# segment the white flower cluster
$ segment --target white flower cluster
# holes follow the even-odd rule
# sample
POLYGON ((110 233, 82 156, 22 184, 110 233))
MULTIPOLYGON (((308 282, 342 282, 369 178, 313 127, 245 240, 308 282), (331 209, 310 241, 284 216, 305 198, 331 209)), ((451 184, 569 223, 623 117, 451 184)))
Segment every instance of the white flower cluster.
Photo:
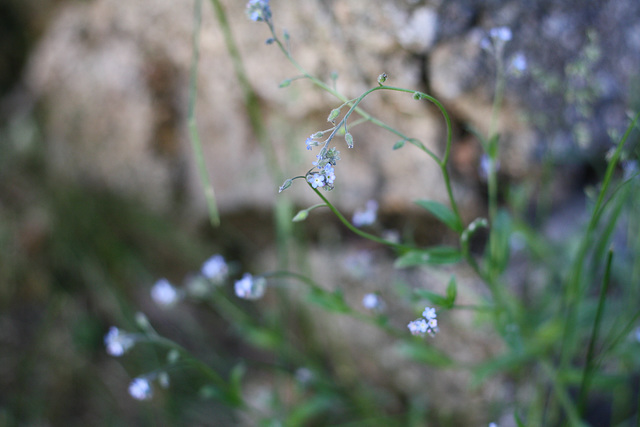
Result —
POLYGON ((407 325, 412 335, 416 335, 423 336, 427 334, 433 337, 439 331, 438 327, 437 316, 434 308, 429 307, 425 307, 421 318, 412 321, 407 325))

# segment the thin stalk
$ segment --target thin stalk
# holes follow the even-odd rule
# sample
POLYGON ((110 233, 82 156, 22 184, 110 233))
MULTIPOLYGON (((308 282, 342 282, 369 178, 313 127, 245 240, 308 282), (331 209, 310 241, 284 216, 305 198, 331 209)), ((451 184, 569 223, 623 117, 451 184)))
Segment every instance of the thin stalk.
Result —
POLYGON ((634 118, 624 134, 608 164, 604 179, 588 225, 573 265, 563 298, 562 308, 567 310, 563 315, 565 319, 562 346, 560 352, 560 368, 565 370, 568 365, 571 355, 569 350, 575 346, 575 340, 576 318, 582 301, 580 297, 585 287, 582 283, 582 272, 586 257, 593 239, 593 234, 604 209, 606 195, 612 182, 614 172, 626 142, 640 117, 640 112, 634 118))
POLYGON ((201 25, 202 5, 202 0, 195 0, 194 12, 193 50, 190 77, 188 111, 188 125, 190 140, 194 153, 201 183, 204 189, 204 193, 208 209, 209 217, 212 226, 217 227, 220 223, 220 218, 214 191, 206 164, 201 141, 199 135, 195 114, 195 107, 197 96, 197 81, 199 57, 199 42, 201 25))
POLYGON ((598 305, 588 348, 580 389, 578 401, 578 409, 580 414, 584 413, 588 391, 592 378, 594 366, 594 356, 595 344, 597 340, 601 322, 606 296, 610 283, 610 275, 613 256, 613 252, 611 249, 608 254, 603 282, 600 293, 598 305))
POLYGON ((367 239, 392 247, 399 250, 412 250, 417 248, 412 246, 395 243, 381 238, 377 236, 367 233, 359 229, 349 222, 328 200, 317 188, 313 188, 309 183, 310 188, 320 197, 329 208, 347 228, 356 234, 367 239))
POLYGON ((541 364, 543 369, 551 383, 560 404, 569 418, 569 422, 572 427, 581 427, 585 425, 580 420, 578 412, 570 397, 564 388, 560 383, 561 382, 558 378, 557 371, 554 371, 551 365, 546 361, 542 361, 541 364))

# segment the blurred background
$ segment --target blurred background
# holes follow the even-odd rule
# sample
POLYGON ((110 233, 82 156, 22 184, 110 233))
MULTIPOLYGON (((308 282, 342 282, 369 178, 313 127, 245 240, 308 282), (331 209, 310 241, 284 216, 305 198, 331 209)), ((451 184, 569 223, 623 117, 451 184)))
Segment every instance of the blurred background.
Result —
MULTIPOLYGON (((208 2, 203 6, 197 118, 205 156, 221 215, 221 227, 211 227, 187 129, 189 70, 192 55, 193 3, 168 1, 126 2, 115 0, 4 0, 0 5, 0 425, 235 425, 235 413, 197 395, 187 374, 151 403, 137 403, 127 393, 128 382, 158 357, 152 348, 120 361, 105 354, 103 338, 110 325, 135 330, 134 313, 143 311, 158 330, 224 371, 241 358, 267 363, 274 356, 248 345, 218 312, 197 304, 162 311, 151 302, 148 290, 160 276, 180 284, 214 253, 223 254, 239 272, 307 268, 332 286, 344 286, 347 297, 357 304, 366 291, 380 291, 393 281, 390 254, 357 240, 326 212, 314 211, 306 223, 294 226, 282 219, 319 200, 305 185, 295 185, 280 196, 277 190, 285 178, 306 173, 315 157, 304 148, 305 137, 327 127, 326 115, 340 103, 303 80, 281 89, 279 83, 298 74, 274 46, 266 45, 267 26, 247 20, 243 1, 222 1, 254 98, 249 106, 218 17, 208 2), (250 111, 258 111, 269 139, 265 145, 250 118, 250 111)), ((468 222, 485 212, 486 185, 481 168, 482 150, 472 133, 488 131, 497 63, 480 45, 488 29, 506 25, 514 33, 503 54, 508 86, 499 126, 501 137, 501 181, 525 189, 528 196, 545 190, 543 231, 560 239, 577 228, 576 213, 584 209, 584 189, 606 168, 605 155, 627 124, 627 112, 640 106, 640 3, 634 0, 493 1, 273 0, 271 6, 277 31, 288 30, 293 56, 311 73, 328 82, 337 73, 336 87, 351 99, 375 84, 378 74, 388 73, 388 84, 424 91, 438 97, 453 116, 454 146, 451 167, 455 195, 468 222)), ((336 168, 336 189, 327 195, 348 216, 374 198, 380 205, 377 231, 389 230, 431 244, 452 238, 412 203, 417 198, 447 201, 437 166, 408 148, 393 152, 394 136, 368 124, 352 128, 356 148, 339 147, 343 159, 336 168)), ((359 325, 325 326, 334 320, 314 320, 329 338, 312 338, 305 344, 319 365, 332 367, 348 390, 358 368, 370 375, 390 414, 407 408, 406 396, 419 387, 396 359, 363 363, 352 356, 383 345, 380 336, 353 341, 344 361, 336 362, 336 351, 359 325)), ((364 109, 441 153, 445 128, 438 110, 400 94, 376 94, 363 102, 364 109)), ((464 376, 449 374, 442 381, 441 425, 478 425, 501 415, 486 403, 510 396, 504 382, 469 391, 464 376)), ((482 356, 494 352, 491 335, 467 330, 472 320, 460 318, 447 349, 482 356)), ((424 272, 403 279, 438 287, 439 278, 424 272)), ((270 384, 270 378, 255 374, 252 384, 256 395, 270 384)), ((398 302, 392 309, 407 314, 408 306, 398 302)), ((468 299, 477 291, 469 278, 468 299)), ((274 309, 275 299, 264 303, 274 309)))

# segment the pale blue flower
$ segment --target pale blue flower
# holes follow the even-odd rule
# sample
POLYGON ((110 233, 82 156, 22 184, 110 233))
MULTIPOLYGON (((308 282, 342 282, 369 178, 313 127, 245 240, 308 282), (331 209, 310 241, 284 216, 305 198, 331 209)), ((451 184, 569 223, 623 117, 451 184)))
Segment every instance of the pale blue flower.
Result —
POLYGON ((383 300, 380 297, 380 296, 374 293, 367 293, 363 298, 362 302, 363 306, 369 310, 380 311, 384 310, 385 305, 383 300))
POLYGON ((504 42, 510 41, 512 37, 512 33, 509 27, 496 27, 489 30, 489 36, 495 40, 500 40, 504 42))
POLYGON ((138 377, 133 380, 130 384, 128 389, 129 393, 134 399, 141 400, 148 400, 152 398, 153 394, 153 390, 150 383, 148 379, 143 377, 138 377))
POLYGON ((271 17, 271 12, 269 4, 269 0, 251 0, 247 3, 246 10, 247 16, 253 21, 268 21, 271 17))
POLYGON ((336 177, 335 176, 334 169, 331 164, 326 164, 323 170, 324 177, 325 175, 326 182, 328 185, 332 185, 336 177))
POLYGON ((263 277, 259 277, 255 278, 249 273, 245 273, 241 280, 236 281, 234 286, 235 292, 237 296, 244 299, 255 300, 260 298, 264 295, 266 287, 266 281, 263 277))
POLYGON ((136 339, 136 335, 120 331, 116 326, 112 326, 104 337, 104 341, 107 353, 113 356, 118 357, 122 356, 128 350, 135 345, 136 339))
POLYGON ((425 307, 425 309, 422 315, 426 319, 435 319, 436 317, 436 315, 435 308, 427 307, 425 307))
POLYGON ((321 174, 317 173, 314 174, 307 177, 308 182, 312 185, 313 188, 323 187, 325 184, 325 178, 326 177, 321 174))
POLYGON ((372 224, 376 221, 377 217, 378 203, 374 200, 369 200, 366 204, 365 210, 356 210, 353 216, 352 221, 353 225, 357 227, 367 226, 372 224))
POLYGON ((527 67, 527 61, 526 56, 521 52, 519 52, 515 54, 511 60, 511 67, 517 72, 521 73, 525 71, 527 67))
POLYGON ((151 296, 154 302, 158 305, 168 307, 173 305, 181 299, 181 294, 167 279, 163 278, 157 281, 154 285, 151 290, 151 296))
POLYGON ((228 266, 224 259, 221 255, 214 255, 204 262, 201 269, 203 276, 216 283, 220 283, 224 281, 227 277, 228 273, 228 266))
POLYGON ((408 327, 410 331, 413 335, 417 335, 424 336, 426 333, 433 337, 439 331, 438 326, 438 322, 436 318, 436 313, 434 308, 429 307, 425 307, 423 313, 423 317, 415 320, 409 323, 408 327))
POLYGON ((427 321, 423 318, 422 318, 412 321, 408 324, 408 327, 412 335, 423 335, 427 332, 428 328, 427 321))

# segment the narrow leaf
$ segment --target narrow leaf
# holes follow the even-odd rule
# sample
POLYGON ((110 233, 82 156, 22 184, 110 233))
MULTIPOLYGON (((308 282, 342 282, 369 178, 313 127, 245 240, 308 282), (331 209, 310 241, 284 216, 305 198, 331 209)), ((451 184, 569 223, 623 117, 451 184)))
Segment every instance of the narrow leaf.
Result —
POLYGON ((462 255, 458 249, 447 246, 437 246, 428 249, 412 250, 407 252, 396 260, 394 264, 395 268, 403 268, 422 265, 432 265, 453 264, 458 262, 462 259, 462 255))
POLYGON ((459 233, 463 231, 463 226, 459 219, 451 209, 444 205, 438 202, 430 200, 418 200, 414 203, 426 209, 437 218, 446 225, 453 230, 459 233))
POLYGON ((450 366, 452 362, 449 357, 438 350, 426 344, 425 342, 412 340, 411 342, 404 342, 400 344, 399 349, 401 354, 418 362, 428 364, 428 365, 441 367, 450 366))

